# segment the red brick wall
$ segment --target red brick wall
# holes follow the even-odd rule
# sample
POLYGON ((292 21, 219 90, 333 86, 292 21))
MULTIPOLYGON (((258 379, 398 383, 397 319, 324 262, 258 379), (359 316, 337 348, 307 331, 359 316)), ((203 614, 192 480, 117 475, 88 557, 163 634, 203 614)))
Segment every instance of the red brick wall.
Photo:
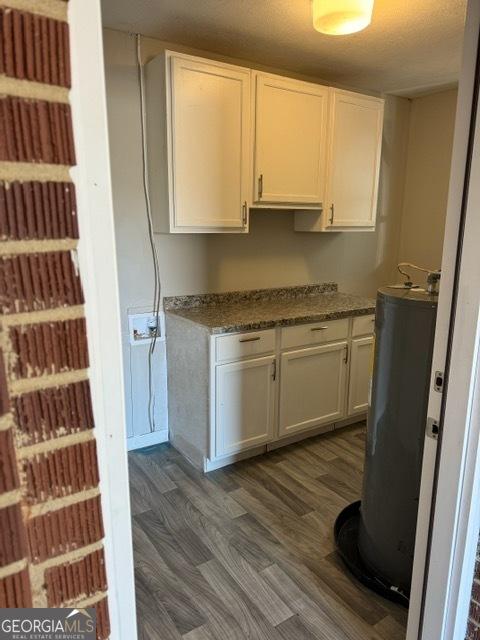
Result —
POLYGON ((466 640, 480 640, 480 543, 478 544, 474 578, 472 589, 471 602, 467 630, 466 640))
POLYGON ((68 91, 71 84, 67 3, 63 0, 0 0, 0 485, 0 607, 96 606, 99 640, 109 638, 106 573, 102 542, 103 531, 93 418, 87 372, 88 356, 82 290, 75 257, 78 234, 75 189, 70 180, 69 167, 76 163, 68 91))

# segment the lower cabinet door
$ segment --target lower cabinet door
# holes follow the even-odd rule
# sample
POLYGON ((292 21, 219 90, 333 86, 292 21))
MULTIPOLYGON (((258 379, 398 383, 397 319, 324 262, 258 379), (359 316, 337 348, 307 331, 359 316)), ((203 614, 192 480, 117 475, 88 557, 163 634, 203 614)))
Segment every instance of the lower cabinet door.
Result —
POLYGON ((216 366, 216 456, 232 454, 268 442, 273 438, 274 428, 274 420, 275 356, 264 357, 216 366))
POLYGON ((344 417, 345 409, 347 341, 287 352, 281 355, 280 381, 280 397, 279 436, 285 436, 326 423, 333 422, 344 417))
POLYGON ((351 359, 348 401, 348 414, 353 415, 366 412, 368 408, 368 402, 369 388, 372 366, 373 348, 374 340, 372 335, 367 337, 352 339, 351 359))

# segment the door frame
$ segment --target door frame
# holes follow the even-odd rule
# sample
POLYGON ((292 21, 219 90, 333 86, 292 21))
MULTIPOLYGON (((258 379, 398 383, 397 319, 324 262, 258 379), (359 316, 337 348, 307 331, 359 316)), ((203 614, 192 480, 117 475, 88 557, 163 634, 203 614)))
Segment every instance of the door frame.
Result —
POLYGON ((467 622, 480 520, 479 453, 480 421, 478 366, 480 292, 480 269, 478 263, 478 239, 480 232, 480 121, 478 109, 480 2, 469 0, 459 86, 442 265, 442 277, 438 308, 428 411, 428 416, 438 422, 440 431, 438 441, 426 436, 423 462, 407 640, 464 640, 467 622), (436 371, 444 373, 443 392, 433 389, 436 371))
MULTIPOLYGON (((463 64, 461 75, 443 261, 442 290, 439 303, 433 370, 444 370, 449 346, 449 368, 452 376, 443 396, 430 394, 429 415, 438 417, 448 427, 454 411, 452 424, 459 429, 444 428, 438 444, 429 438, 425 455, 437 458, 435 479, 422 478, 411 606, 406 640, 463 640, 465 631, 480 517, 480 462, 478 452, 480 429, 480 407, 477 376, 479 336, 480 279, 475 261, 477 249, 475 239, 480 231, 472 209, 479 206, 480 167, 478 158, 471 168, 477 183, 475 193, 471 182, 468 206, 463 207, 472 101, 480 22, 480 2, 469 0, 463 64), (458 243, 458 231, 464 228, 463 245, 458 243), (442 496, 431 508, 434 492, 442 496), (460 248, 461 262, 456 261, 460 248)), ((72 111, 79 167, 72 172, 78 191, 78 209, 81 234, 79 253, 85 297, 91 367, 90 371, 100 469, 112 640, 137 640, 127 461, 119 306, 107 125, 100 0, 69 0, 69 13, 73 80, 72 111)), ((477 149, 480 144, 480 132, 477 125, 477 149)))
POLYGON ((127 448, 118 282, 109 152, 100 0, 70 0, 68 12, 70 28, 72 79, 71 103, 77 165, 72 171, 72 178, 76 186, 80 241, 77 249, 84 293, 90 365, 89 375, 95 424, 95 432, 99 462, 102 511, 105 534, 104 542, 108 588, 108 599, 111 633, 110 640, 137 640, 137 631, 133 564, 132 532, 128 480, 127 448))

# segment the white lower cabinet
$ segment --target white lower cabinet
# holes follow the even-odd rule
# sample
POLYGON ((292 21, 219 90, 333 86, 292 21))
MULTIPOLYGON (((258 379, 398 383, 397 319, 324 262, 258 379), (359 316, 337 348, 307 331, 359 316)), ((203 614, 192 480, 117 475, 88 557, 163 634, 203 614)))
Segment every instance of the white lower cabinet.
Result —
POLYGON ((274 433, 275 370, 276 366, 274 355, 220 365, 216 369, 216 456, 222 456, 237 453, 243 450, 263 444, 273 439, 274 433))
POLYGON ((346 364, 348 343, 345 341, 282 353, 280 371, 279 437, 286 436, 325 423, 331 423, 344 417, 345 407, 346 364))
POLYGON ((327 425, 343 424, 347 418, 367 413, 373 343, 373 315, 352 319, 342 319, 282 328, 214 336, 211 347, 210 457, 205 469, 217 468, 247 455, 249 450, 305 432, 327 425))
POLYGON ((349 382, 348 405, 348 414, 353 415, 366 412, 368 407, 369 386, 372 368, 372 360, 373 356, 374 340, 372 336, 358 338, 353 338, 351 345, 351 358, 349 382))

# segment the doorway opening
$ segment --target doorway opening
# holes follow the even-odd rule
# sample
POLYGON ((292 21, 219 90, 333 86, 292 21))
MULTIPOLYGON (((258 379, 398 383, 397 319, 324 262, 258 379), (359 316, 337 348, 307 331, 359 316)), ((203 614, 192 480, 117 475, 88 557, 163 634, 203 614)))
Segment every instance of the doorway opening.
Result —
MULTIPOLYGON (((410 64, 393 52, 401 43, 391 42, 384 70, 364 59, 364 70, 353 64, 356 51, 375 54, 375 39, 350 44, 349 60, 338 60, 345 72, 308 66, 308 45, 299 54, 298 66, 284 60, 280 50, 268 57, 246 11, 238 21, 251 37, 251 50, 245 50, 241 32, 222 44, 232 17, 216 16, 211 2, 199 3, 188 21, 181 5, 158 7, 141 24, 123 8, 104 0, 106 78, 124 345, 132 513, 139 630, 147 638, 279 637, 407 638, 407 608, 371 592, 346 570, 334 542, 334 524, 341 510, 362 497, 366 421, 374 331, 359 324, 374 315, 377 288, 405 284, 406 277, 396 269, 399 262, 415 263, 433 274, 441 268, 465 9, 459 2, 448 25, 438 17, 430 19, 428 40, 417 18, 410 64), (178 66, 179 80, 174 98, 191 95, 187 66, 198 74, 209 61, 228 69, 228 77, 244 83, 245 68, 256 75, 258 97, 273 77, 338 90, 338 100, 350 93, 361 94, 364 102, 382 100, 383 127, 374 223, 366 230, 353 229, 359 220, 336 218, 334 203, 328 230, 324 212, 286 201, 264 171, 246 182, 252 193, 239 209, 240 232, 205 233, 203 202, 182 200, 187 212, 199 207, 192 219, 168 218, 168 227, 155 233, 167 320, 153 355, 155 429, 148 422, 148 324, 145 344, 131 337, 132 318, 152 316, 152 285, 140 167, 129 154, 142 154, 135 39, 119 26, 128 24, 128 30, 142 33, 142 61, 146 66, 167 55, 172 74, 178 66), (352 296, 355 311, 338 316, 305 315, 300 323, 287 314, 303 296, 311 307, 318 296, 352 296), (287 322, 258 325, 262 305, 287 315, 287 322), (446 28, 449 34, 429 57, 429 68, 420 52, 446 28), (239 312, 256 312, 257 324, 237 323, 239 312), (309 337, 298 335, 308 327, 309 337)), ((176 146, 183 181, 194 172, 211 188, 208 165, 176 146)), ((197 131, 170 93, 168 105, 190 133, 197 131)), ((255 172, 261 159, 273 167, 279 151, 269 157, 261 148, 253 150, 255 172)), ((407 272, 417 291, 427 288, 427 276, 407 272)), ((151 190, 168 189, 169 175, 151 181, 151 190)), ((357 113, 338 109, 346 131, 357 113)), ((176 182, 177 193, 186 198, 199 184, 184 189, 176 182)), ((408 11, 394 28, 409 30, 408 11)), ((260 146, 261 115, 259 110, 254 139, 260 146)), ((234 218, 214 222, 214 231, 228 226, 234 218)), ((273 91, 261 106, 274 105, 278 95, 273 91)), ((219 88, 206 84, 202 87, 216 96, 219 88)), ((277 28, 274 16, 263 22, 277 28)), ((323 98, 315 93, 315 109, 323 98)), ((230 189, 223 203, 228 210, 230 189)), ((320 46, 334 47, 329 39, 320 46)))

